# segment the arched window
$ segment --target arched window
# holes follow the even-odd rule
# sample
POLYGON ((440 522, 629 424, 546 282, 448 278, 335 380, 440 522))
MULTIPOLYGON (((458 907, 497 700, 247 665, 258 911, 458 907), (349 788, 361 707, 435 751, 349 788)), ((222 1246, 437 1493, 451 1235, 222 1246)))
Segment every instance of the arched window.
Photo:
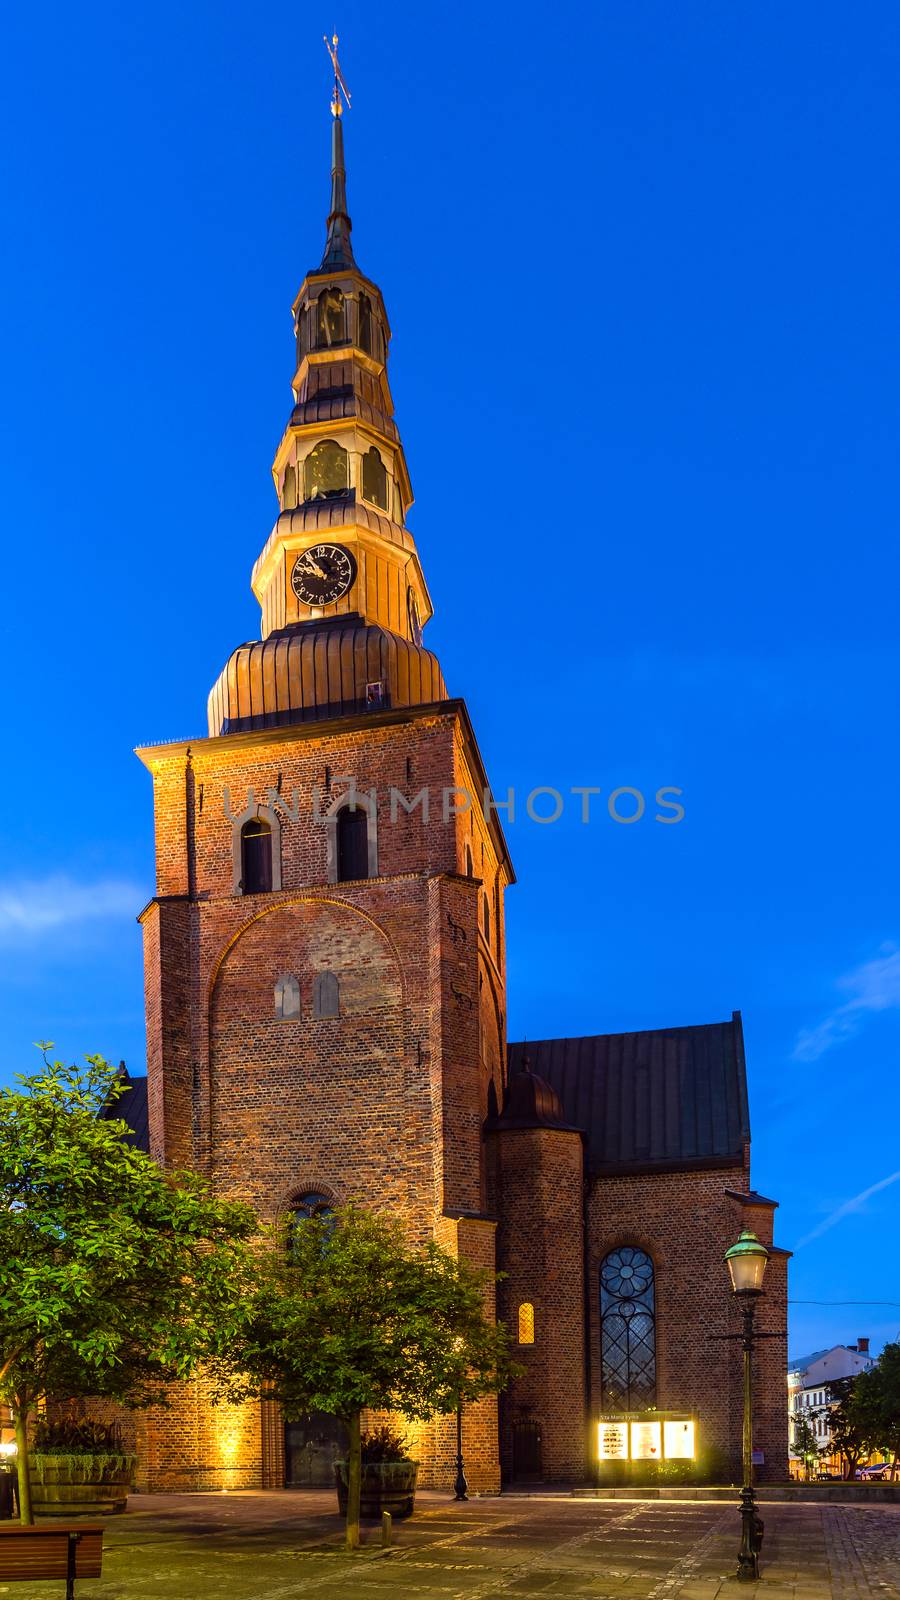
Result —
POLYGON ((487 894, 483 894, 482 919, 484 936, 489 945, 490 944, 491 932, 491 927, 490 908, 487 894))
POLYGON ((339 986, 338 979, 332 971, 326 971, 317 975, 314 980, 313 993, 313 1015, 317 1018, 331 1017, 339 1015, 339 986))
POLYGON ((341 807, 337 817, 337 881, 353 881, 368 878, 368 817, 364 808, 347 806, 341 807))
POLYGON ((466 848, 466 876, 470 878, 473 877, 473 861, 472 852, 470 847, 467 843, 466 848))
POLYGON ((294 509, 297 504, 297 479, 296 468, 292 463, 286 467, 284 474, 282 504, 284 510, 294 509))
POLYGON ((241 830, 241 889, 244 894, 267 892, 272 889, 272 831, 269 823, 260 817, 245 822, 241 830))
POLYGON ((602 1399, 603 1407, 618 1411, 640 1410, 654 1405, 656 1401, 655 1304, 654 1268, 649 1256, 643 1250, 623 1245, 606 1255, 600 1269, 601 1359, 602 1399))
POLYGON ((360 293, 358 305, 359 319, 359 344, 361 349, 369 354, 373 354, 373 324, 371 303, 366 293, 360 293))
POLYGON ((274 992, 275 1014, 276 1018, 285 1018, 296 1017, 300 1015, 300 988, 298 979, 292 975, 282 975, 277 980, 274 992))
POLYGON ((319 295, 317 303, 317 345, 329 347, 345 341, 345 311, 344 298, 340 290, 332 287, 324 289, 319 295))
POLYGON ((501 910, 502 912, 500 882, 499 877, 495 880, 495 932, 497 953, 499 958, 501 947, 501 910))
POLYGON ((394 479, 393 484, 393 520, 397 523, 402 526, 403 522, 403 505, 398 483, 394 479))
POLYGON ((532 1345, 535 1341, 535 1321, 533 1304, 526 1302, 519 1305, 518 1312, 517 1342, 521 1345, 532 1345))
POLYGON ((349 486, 349 459, 346 451, 334 440, 327 439, 320 442, 305 459, 303 466, 304 497, 305 501, 331 497, 345 493, 349 486))
POLYGON ((388 511, 388 482, 387 471, 379 451, 373 445, 362 458, 362 487, 363 497, 383 510, 388 511))

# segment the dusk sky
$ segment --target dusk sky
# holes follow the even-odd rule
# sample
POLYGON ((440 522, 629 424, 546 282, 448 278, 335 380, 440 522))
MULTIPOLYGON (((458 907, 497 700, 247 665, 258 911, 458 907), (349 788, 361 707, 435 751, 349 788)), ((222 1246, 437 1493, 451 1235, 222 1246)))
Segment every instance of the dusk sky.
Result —
POLYGON ((1 1081, 35 1064, 32 1041, 47 1037, 67 1059, 95 1051, 145 1070, 139 911, 153 892, 151 784, 134 745, 205 733, 205 696, 232 647, 259 634, 248 574, 277 513, 269 466, 291 404, 292 298, 322 251, 329 190, 329 69, 321 34, 336 27, 353 100, 345 132, 356 260, 382 288, 393 324, 390 377, 417 502, 410 517, 437 612, 426 633, 452 693, 465 697, 495 790, 520 796, 508 837, 519 881, 506 898, 510 1037, 543 1038, 745 1018, 756 1188, 780 1200, 775 1238, 791 1250, 791 1354, 868 1334, 876 1350, 900 1328, 896 1240, 900 1219, 900 901, 897 887, 900 275, 900 13, 895 3, 602 1, 595 5, 340 5, 336 12, 285 4, 61 4, 9 11, 0 74, 2 177, 0 498, 6 580, 0 932, 1 1081), (567 796, 561 820, 542 826, 525 817, 525 796, 540 785, 567 796), (642 791, 647 812, 630 826, 610 819, 605 799, 621 785, 642 791), (656 823, 658 787, 683 789, 684 821, 656 823), (601 789, 586 826, 572 786, 601 789))

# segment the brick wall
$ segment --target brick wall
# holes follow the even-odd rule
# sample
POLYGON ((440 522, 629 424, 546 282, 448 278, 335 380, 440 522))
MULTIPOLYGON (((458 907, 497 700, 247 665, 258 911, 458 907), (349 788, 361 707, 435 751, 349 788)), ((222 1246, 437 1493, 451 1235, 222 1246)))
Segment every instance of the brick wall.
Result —
POLYGON ((514 1429, 521 1423, 538 1423, 542 1434, 541 1471, 547 1480, 582 1480, 586 1468, 582 1178, 583 1152, 581 1134, 548 1128, 506 1130, 488 1135, 492 1196, 499 1212, 498 1256, 504 1275, 499 1286, 499 1313, 518 1339, 518 1308, 524 1301, 534 1307, 534 1343, 514 1345, 513 1356, 525 1368, 501 1400, 501 1456, 505 1478, 514 1476, 514 1429))

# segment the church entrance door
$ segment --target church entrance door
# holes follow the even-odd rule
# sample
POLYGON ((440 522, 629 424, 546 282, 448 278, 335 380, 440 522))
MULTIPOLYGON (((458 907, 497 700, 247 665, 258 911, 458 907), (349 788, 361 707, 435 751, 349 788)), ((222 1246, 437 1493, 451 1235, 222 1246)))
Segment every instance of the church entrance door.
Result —
POLYGON ((348 1447, 348 1436, 346 1425, 339 1419, 323 1412, 314 1412, 303 1418, 285 1423, 285 1487, 312 1488, 334 1487, 334 1462, 346 1458, 348 1447))
POLYGON ((540 1423, 533 1421, 513 1422, 512 1435, 513 1450, 512 1455, 512 1476, 514 1481, 533 1481, 540 1480, 542 1475, 542 1433, 540 1423))

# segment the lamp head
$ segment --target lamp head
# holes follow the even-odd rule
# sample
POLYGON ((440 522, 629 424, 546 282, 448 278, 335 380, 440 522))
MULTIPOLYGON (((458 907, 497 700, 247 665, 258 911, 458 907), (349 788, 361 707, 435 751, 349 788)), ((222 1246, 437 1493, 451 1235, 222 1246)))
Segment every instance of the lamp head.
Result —
POLYGON ((733 1291, 737 1295, 749 1296, 761 1294, 765 1269, 770 1252, 753 1231, 743 1229, 736 1243, 727 1250, 724 1258, 728 1268, 733 1291))

